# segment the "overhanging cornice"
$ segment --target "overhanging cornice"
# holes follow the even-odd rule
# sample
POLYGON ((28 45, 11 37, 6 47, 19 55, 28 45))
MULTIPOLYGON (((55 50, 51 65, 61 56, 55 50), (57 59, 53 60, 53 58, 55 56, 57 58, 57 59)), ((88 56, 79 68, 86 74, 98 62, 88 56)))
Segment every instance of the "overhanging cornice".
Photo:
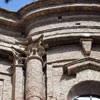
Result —
POLYGON ((93 43, 98 44, 100 44, 100 34, 98 33, 80 33, 82 32, 78 33, 67 33, 67 31, 64 35, 63 33, 61 34, 60 34, 52 36, 52 38, 50 37, 44 37, 44 43, 46 43, 50 46, 48 47, 53 47, 58 46, 70 44, 79 44, 80 40, 80 38, 92 38, 93 39, 93 43))
POLYGON ((87 4, 70 4, 72 5, 66 4, 62 4, 64 5, 59 5, 55 6, 47 7, 42 8, 42 7, 35 10, 33 8, 30 12, 23 14, 24 15, 20 18, 25 19, 27 19, 28 16, 32 16, 32 14, 35 14, 35 16, 43 15, 53 13, 59 12, 57 13, 62 12, 66 12, 66 13, 70 11, 77 11, 75 12, 80 11, 84 11, 82 12, 87 11, 92 11, 92 13, 95 13, 95 11, 99 13, 100 12, 99 8, 100 10, 100 5, 94 4, 93 5, 87 4))
POLYGON ((0 24, 4 25, 8 25, 8 27, 14 28, 14 27, 19 29, 23 27, 23 23, 25 27, 25 24, 32 20, 33 22, 40 16, 56 13, 59 13, 66 12, 66 13, 70 11, 71 13, 71 11, 75 11, 76 12, 80 10, 82 12, 87 11, 91 12, 91 15, 99 16, 100 12, 100 5, 96 3, 94 5, 92 2, 91 6, 89 3, 85 4, 87 3, 82 3, 84 4, 74 2, 74 3, 65 2, 65 0, 58 0, 54 2, 54 0, 48 0, 50 1, 46 0, 45 1, 39 0, 41 1, 34 2, 30 4, 27 5, 21 9, 17 12, 8 11, 4 9, 0 9, 0 24))

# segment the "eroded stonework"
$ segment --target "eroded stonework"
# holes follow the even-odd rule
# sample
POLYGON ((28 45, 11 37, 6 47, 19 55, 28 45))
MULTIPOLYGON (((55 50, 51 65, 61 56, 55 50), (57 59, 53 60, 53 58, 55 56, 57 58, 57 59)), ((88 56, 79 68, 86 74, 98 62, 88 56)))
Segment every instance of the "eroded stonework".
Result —
POLYGON ((27 5, 22 8, 17 12, 6 11, 5 9, 0 9, 0 100, 73 100, 73 98, 83 95, 96 95, 100 96, 100 9, 100 0, 40 0, 27 5))

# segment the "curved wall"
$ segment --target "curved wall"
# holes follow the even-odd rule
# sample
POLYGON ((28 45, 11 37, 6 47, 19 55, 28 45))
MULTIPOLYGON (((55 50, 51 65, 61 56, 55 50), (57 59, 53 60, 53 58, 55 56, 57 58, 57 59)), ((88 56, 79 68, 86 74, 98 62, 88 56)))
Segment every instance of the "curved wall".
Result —
POLYGON ((96 91, 94 94, 98 95, 100 92, 99 90, 95 90, 95 86, 99 84, 100 78, 99 80, 100 74, 100 17, 100 1, 98 0, 44 0, 40 0, 24 7, 17 12, 13 12, 4 10, 5 9, 0 9, 0 60, 0 70, 1 68, 0 74, 1 78, 0 85, 1 85, 0 90, 3 86, 3 80, 5 83, 3 92, 4 96, 3 100, 7 100, 7 96, 11 100, 33 100, 34 97, 38 100, 42 99, 49 100, 72 100, 76 96, 87 94, 93 94, 93 90, 96 91), (77 92, 77 89, 79 90, 79 88, 73 88, 76 84, 79 84, 83 82, 85 86, 85 81, 87 85, 87 83, 89 82, 94 89, 90 87, 88 92, 82 90, 83 88, 87 88, 89 87, 81 87, 80 91, 77 92), (94 81, 98 81, 96 85, 92 85, 94 81), (41 35, 45 36, 42 38, 36 38, 41 35), (32 92, 34 88, 38 92, 32 92), (9 76, 7 80, 5 73, 9 76), (41 54, 46 50, 45 55, 41 54), (40 89, 38 85, 43 88, 40 89), (31 63, 26 62, 28 61, 30 62, 31 59, 31 63), (27 86, 27 91, 25 90, 27 86), (36 62, 42 63, 40 64, 36 62), (33 81, 36 80, 36 82, 33 81), (2 62, 3 59, 3 64, 2 62))

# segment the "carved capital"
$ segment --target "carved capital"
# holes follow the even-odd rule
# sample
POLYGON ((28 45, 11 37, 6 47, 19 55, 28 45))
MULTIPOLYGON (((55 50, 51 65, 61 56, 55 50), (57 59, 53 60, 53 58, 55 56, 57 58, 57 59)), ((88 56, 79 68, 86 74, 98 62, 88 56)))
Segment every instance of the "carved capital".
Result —
POLYGON ((34 38, 32 36, 28 36, 27 38, 28 42, 28 47, 27 45, 26 51, 28 52, 27 55, 28 57, 33 56, 40 56, 41 57, 45 55, 46 53, 44 46, 43 39, 43 35, 40 35, 34 38))
POLYGON ((15 61, 14 59, 14 65, 19 64, 21 64, 23 61, 24 59, 26 63, 29 59, 37 59, 41 60, 44 66, 45 66, 45 64, 42 58, 46 53, 45 48, 49 47, 48 46, 47 44, 45 45, 43 41, 43 35, 33 36, 29 35, 26 39, 25 41, 16 42, 17 45, 19 45, 19 44, 25 48, 24 50, 13 48, 15 47, 12 48, 15 61), (28 57, 25 59, 24 57, 28 57), (24 56, 23 58, 23 54, 24 56))
POLYGON ((25 53, 23 50, 15 48, 16 47, 11 47, 12 49, 13 57, 14 57, 13 61, 13 65, 16 66, 21 65, 22 67, 23 64, 23 60, 26 59, 22 56, 26 54, 25 53))

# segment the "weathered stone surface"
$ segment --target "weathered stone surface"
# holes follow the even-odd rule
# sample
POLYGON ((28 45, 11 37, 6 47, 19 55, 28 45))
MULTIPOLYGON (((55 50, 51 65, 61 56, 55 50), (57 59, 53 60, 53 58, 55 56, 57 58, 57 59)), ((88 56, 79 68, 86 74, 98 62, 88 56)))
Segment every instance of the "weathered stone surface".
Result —
POLYGON ((13 77, 13 88, 14 92, 13 90, 13 96, 14 100, 24 100, 24 82, 23 71, 22 66, 18 65, 13 67, 16 67, 14 68, 13 77))
POLYGON ((24 7, 16 13, 2 9, 0 9, 0 100, 72 100, 77 96, 86 94, 90 94, 100 95, 100 0, 41 0, 36 1, 24 7), (81 41, 81 46, 80 44, 81 41))
POLYGON ((92 44, 93 40, 88 38, 84 38, 80 39, 80 40, 83 51, 85 55, 90 55, 92 47, 92 44))
POLYGON ((44 96, 43 98, 43 88, 44 90, 43 83, 43 77, 42 66, 42 62, 40 60, 36 59, 33 58, 33 59, 28 60, 27 62, 26 77, 26 91, 25 92, 26 96, 26 100, 33 100, 35 99, 33 98, 38 98, 34 100, 42 100, 43 100, 44 96))

